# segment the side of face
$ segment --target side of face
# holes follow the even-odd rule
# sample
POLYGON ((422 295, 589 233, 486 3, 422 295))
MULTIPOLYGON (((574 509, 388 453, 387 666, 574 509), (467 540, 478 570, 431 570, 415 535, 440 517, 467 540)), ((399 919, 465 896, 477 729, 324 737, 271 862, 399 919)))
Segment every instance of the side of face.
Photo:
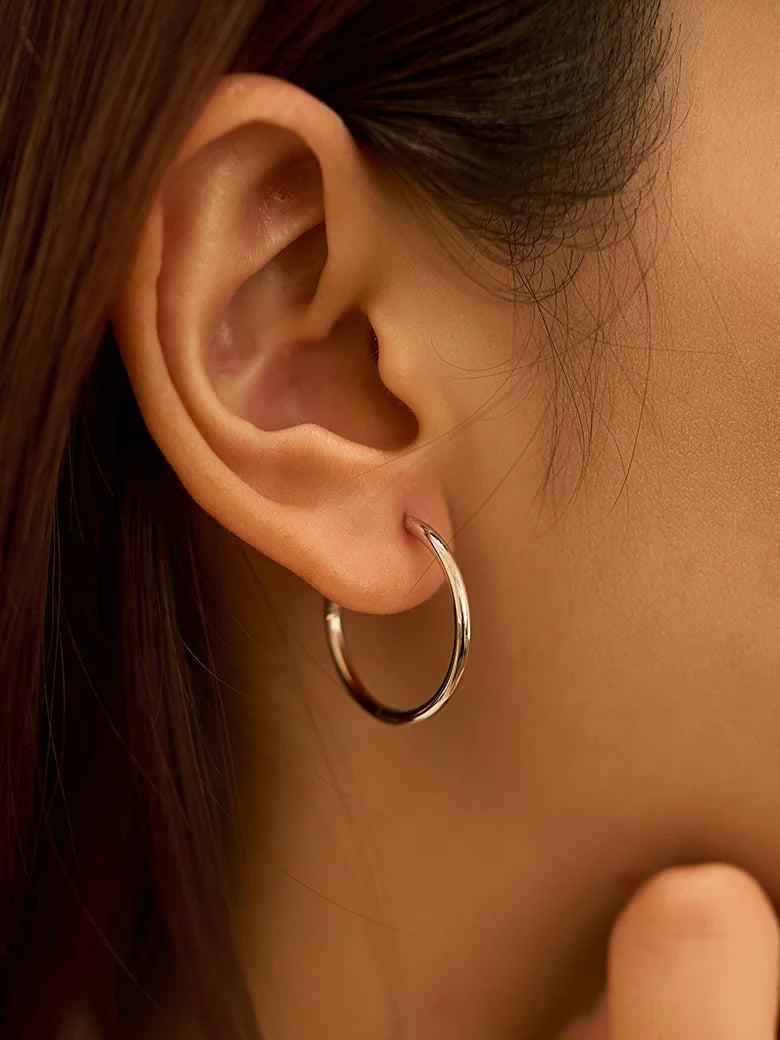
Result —
POLYGON ((242 897, 259 990, 285 1014, 301 972, 328 982, 311 988, 306 1024, 342 1037, 344 994, 349 992, 358 1036, 376 1035, 387 1012, 382 979, 390 972, 411 1036, 485 1037, 553 1025, 549 1010, 596 986, 608 921, 640 878, 673 861, 722 858, 747 866, 778 897, 780 852, 772 823, 780 809, 776 772, 778 643, 777 351, 780 303, 772 90, 722 90, 753 66, 777 89, 767 34, 718 7, 689 13, 688 116, 670 144, 668 172, 628 238, 586 260, 565 293, 537 304, 506 297, 508 277, 408 199, 398 182, 360 153, 333 112, 287 85, 255 76, 227 81, 205 109, 162 188, 114 317, 120 347, 147 424, 194 500, 219 525, 209 531, 213 568, 231 617, 225 666, 244 692, 286 691, 239 705, 251 863, 242 897), (437 569, 401 525, 405 510, 429 520, 452 542, 472 600, 474 635, 468 673, 454 700, 430 728, 399 735, 361 717, 331 674, 320 627, 322 594, 355 611, 348 634, 365 678, 386 701, 421 700, 446 663, 451 636, 437 569), (331 905, 316 908, 272 867, 256 868, 271 855, 317 891, 397 930, 378 937, 331 905), (313 776, 325 776, 339 794, 324 792, 313 776))

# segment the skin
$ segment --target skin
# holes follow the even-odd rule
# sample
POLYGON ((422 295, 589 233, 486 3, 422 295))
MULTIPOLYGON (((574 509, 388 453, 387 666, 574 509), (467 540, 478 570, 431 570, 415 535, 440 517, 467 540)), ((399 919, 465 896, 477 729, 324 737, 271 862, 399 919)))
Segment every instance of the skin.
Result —
MULTIPOLYGON (((394 179, 359 155, 333 114, 288 86, 253 76, 222 85, 192 131, 161 193, 114 316, 118 340, 147 424, 205 515, 199 531, 212 587, 220 674, 226 678, 240 803, 235 859, 235 907, 239 941, 261 1022, 272 1039, 512 1040, 551 1037, 607 987, 613 1040, 774 1036, 780 870, 779 553, 780 333, 779 8, 768 0, 744 10, 717 0, 671 11, 681 26, 680 119, 665 149, 652 203, 642 208, 633 236, 586 260, 567 293, 570 373, 584 373, 597 318, 603 344, 579 404, 596 401, 593 440, 583 480, 575 402, 561 394, 560 448, 550 477, 551 395, 556 365, 534 306, 514 307, 474 281, 506 278, 499 268, 453 264, 438 225, 407 204, 394 179), (352 704, 334 676, 322 632, 322 593, 349 607, 344 628, 358 668, 376 697, 406 707, 428 697, 445 668, 452 641, 447 594, 424 548, 402 531, 404 510, 423 516, 451 541, 472 603, 474 637, 466 677, 438 718, 406 730, 382 726, 352 704), (293 342, 321 344, 321 383, 301 384, 293 342), (281 205, 273 170, 299 155, 316 158, 281 205), (315 233, 282 263, 273 257, 325 220, 327 263, 315 233), (217 345, 208 332, 239 288, 243 293, 217 345), (371 322, 379 344, 378 376, 365 366, 371 322), (706 861, 734 864, 689 871, 664 868, 706 861), (278 412, 278 388, 296 400, 295 410, 278 412)), ((170 1037, 196 1036, 183 1007, 170 1037)))

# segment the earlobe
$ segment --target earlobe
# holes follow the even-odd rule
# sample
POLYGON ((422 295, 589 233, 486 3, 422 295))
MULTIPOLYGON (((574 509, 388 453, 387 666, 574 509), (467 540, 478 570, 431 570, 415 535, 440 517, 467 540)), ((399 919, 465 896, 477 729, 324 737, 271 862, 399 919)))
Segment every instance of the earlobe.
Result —
POLYGON ((429 596, 442 582, 423 546, 403 528, 406 514, 422 517, 448 539, 452 533, 440 476, 421 447, 420 428, 432 426, 420 413, 419 398, 399 377, 408 347, 396 335, 384 335, 380 304, 384 275, 370 228, 379 218, 370 171, 338 116, 315 99, 288 84, 256 75, 226 79, 203 111, 164 180, 139 244, 135 261, 112 316, 120 348, 142 412, 153 436, 192 497, 225 528, 299 575, 327 597, 352 609, 378 613, 406 610, 429 596))

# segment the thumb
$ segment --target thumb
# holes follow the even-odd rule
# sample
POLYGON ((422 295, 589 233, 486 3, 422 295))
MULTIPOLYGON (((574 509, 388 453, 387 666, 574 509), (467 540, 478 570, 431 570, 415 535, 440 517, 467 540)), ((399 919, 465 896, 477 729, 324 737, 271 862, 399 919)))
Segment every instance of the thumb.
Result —
POLYGON ((666 869, 645 883, 617 919, 610 937, 607 980, 610 1040, 735 1040, 773 1040, 776 1035, 780 934, 772 905, 757 881, 745 871, 724 862, 666 869))

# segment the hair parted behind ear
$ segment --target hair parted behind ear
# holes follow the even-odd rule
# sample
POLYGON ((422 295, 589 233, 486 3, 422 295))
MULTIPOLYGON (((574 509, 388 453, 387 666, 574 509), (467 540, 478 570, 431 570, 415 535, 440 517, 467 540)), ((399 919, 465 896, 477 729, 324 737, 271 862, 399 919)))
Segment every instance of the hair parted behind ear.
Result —
POLYGON ((0 563, 4 584, 0 602, 0 990, 4 1035, 35 1040, 60 1035, 75 1006, 88 1006, 100 1036, 127 1035, 133 1006, 154 1006, 156 968, 178 979, 206 1034, 237 1040, 258 1036, 254 1012, 232 948, 224 874, 231 832, 230 760, 218 679, 212 675, 197 563, 176 480, 143 426, 116 351, 107 313, 161 179, 203 103, 225 72, 265 72, 297 83, 336 110, 359 142, 406 177, 472 233, 499 244, 505 255, 526 255, 570 231, 585 204, 627 184, 664 126, 662 94, 653 95, 665 50, 657 26, 659 0, 550 0, 541 4, 499 0, 331 0, 134 0, 133 4, 76 0, 0 0, 0 228, 0 563))

